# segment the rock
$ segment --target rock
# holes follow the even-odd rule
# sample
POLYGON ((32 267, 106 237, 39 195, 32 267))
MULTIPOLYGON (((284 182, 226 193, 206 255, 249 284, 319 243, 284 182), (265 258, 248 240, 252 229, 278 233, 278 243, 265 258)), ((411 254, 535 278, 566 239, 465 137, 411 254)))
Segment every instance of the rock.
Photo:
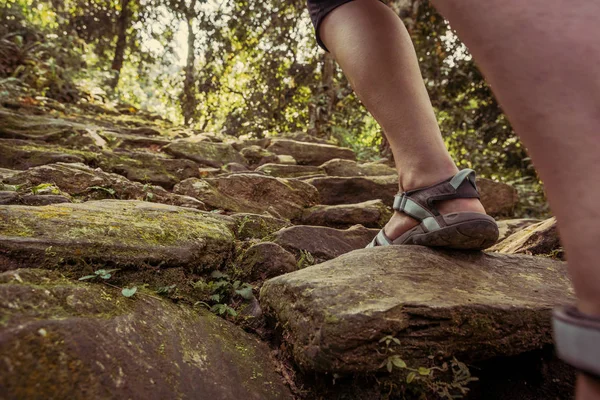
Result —
POLYGON ((100 169, 93 169, 82 164, 74 163, 58 163, 40 166, 16 174, 4 181, 9 184, 21 185, 26 190, 39 185, 51 182, 58 187, 61 191, 69 194, 80 200, 111 198, 126 200, 144 200, 173 205, 192 206, 199 209, 205 209, 204 204, 196 199, 170 193, 161 187, 150 185, 144 185, 138 182, 133 182, 119 175, 105 172, 100 169))
POLYGON ((308 183, 316 187, 321 197, 321 203, 326 205, 347 204, 353 204, 371 200, 380 199, 387 205, 392 205, 394 196, 398 193, 398 181, 397 176, 391 176, 371 177, 320 177, 304 180, 308 183))
POLYGON ((240 152, 250 166, 255 167, 265 164, 270 163, 277 162, 279 158, 275 154, 268 151, 257 145, 253 145, 248 147, 243 148, 240 152))
POLYGON ((292 156, 288 155, 283 155, 279 154, 281 155, 277 155, 278 160, 277 163, 287 165, 297 165, 297 161, 292 156))
POLYGON ((222 173, 222 170, 219 168, 207 167, 203 167, 205 168, 198 168, 199 173, 199 177, 203 178, 216 176, 222 173))
POLYGON ((130 180, 158 185, 167 189, 171 189, 174 185, 182 180, 194 177, 200 177, 198 167, 193 161, 182 159, 174 159, 168 158, 162 155, 144 152, 108 152, 104 151, 99 157, 96 165, 105 171, 116 173, 125 177, 130 180))
MULTIPOLYGON (((41 206, 54 204, 69 203, 71 202, 70 198, 64 195, 59 195, 47 194, 45 195, 32 195, 20 196, 19 202, 18 204, 33 206, 41 206)), ((16 202, 12 204, 17 204, 16 202)))
POLYGON ((565 263, 548 259, 519 255, 488 254, 480 252, 441 251, 417 246, 390 246, 355 251, 330 261, 269 280, 262 287, 260 299, 265 313, 276 319, 298 365, 305 370, 333 373, 377 371, 386 358, 385 347, 379 340, 389 335, 399 339, 400 345, 392 344, 394 352, 412 368, 428 364, 428 357, 456 358, 465 363, 518 354, 539 348, 552 342, 550 316, 553 307, 573 301, 574 296, 566 271, 565 263))
POLYGON ((351 226, 359 224, 371 228, 382 228, 391 217, 393 213, 391 207, 387 206, 380 200, 372 200, 355 204, 329 205, 318 205, 306 210, 301 220, 302 225, 309 225, 326 226, 336 228, 347 228, 351 226))
POLYGON ((254 244, 246 250, 236 261, 236 266, 240 272, 238 278, 243 280, 252 282, 260 280, 260 281, 294 271, 298 268, 294 255, 285 250, 280 246, 274 243, 268 242, 254 244))
POLYGON ((396 169, 381 163, 372 162, 370 163, 360 164, 353 160, 337 159, 333 159, 320 166, 329 176, 347 177, 358 176, 374 176, 397 175, 396 169))
POLYGON ((516 232, 494 246, 489 250, 502 253, 511 254, 545 255, 560 259, 564 259, 564 255, 555 218, 554 217, 529 226, 516 232))
POLYGON ((237 213, 230 216, 236 222, 236 230, 235 230, 237 238, 241 240, 252 239, 261 239, 283 228, 291 226, 290 222, 286 220, 277 218, 271 216, 247 213, 237 213))
POLYGON ((37 144, 22 140, 0 139, 0 167, 18 170, 24 170, 29 168, 58 162, 73 163, 81 163, 97 156, 93 153, 84 151, 67 149, 57 146, 37 144))
POLYGON ((222 168, 222 170, 228 172, 232 173, 239 172, 246 172, 250 171, 248 167, 245 165, 239 163, 233 162, 225 164, 222 168))
POLYGON ((110 148, 129 149, 152 148, 157 150, 164 146, 168 145, 170 142, 167 138, 152 136, 146 136, 135 134, 120 133, 107 130, 103 130, 98 132, 101 137, 106 140, 110 148))
POLYGON ((508 184, 497 182, 484 178, 477 178, 476 182, 481 196, 481 201, 488 214, 495 217, 500 216, 510 216, 512 213, 518 201, 518 195, 516 189, 508 184))
POLYGON ((280 136, 287 139, 291 139, 296 141, 313 143, 324 144, 331 144, 325 139, 316 137, 307 133, 303 132, 288 132, 280 134, 280 136))
POLYGON ((264 172, 266 174, 272 176, 284 178, 291 178, 304 177, 306 176, 323 174, 324 170, 320 167, 304 165, 290 165, 269 163, 261 166, 256 169, 256 171, 264 172))
POLYGON ((18 193, 14 191, 6 191, 2 190, 4 191, 0 191, 0 205, 17 204, 19 204, 20 200, 20 197, 18 193))
POLYGON ((270 144, 271 140, 270 138, 261 138, 259 139, 234 140, 230 142, 230 143, 235 150, 239 151, 246 147, 253 146, 258 146, 264 149, 270 144))
POLYGON ((6 269, 3 259, 18 260, 23 266, 52 266, 66 262, 88 264, 95 261, 103 265, 145 265, 184 266, 190 269, 217 269, 232 253, 234 221, 226 217, 191 209, 137 201, 104 200, 75 204, 63 204, 40 207, 18 206, 0 206, 0 270, 6 269))
MULTIPOLYGON (((392 205, 394 196, 398 193, 398 184, 397 177, 393 175, 386 176, 344 177, 317 177, 304 180, 316 187, 322 199, 321 203, 327 205, 359 203, 370 200, 380 199, 387 205, 392 205)), ((481 196, 481 201, 488 214, 495 217, 510 214, 516 205, 517 199, 516 191, 512 186, 482 178, 477 178, 477 183, 481 196)))
POLYGON ((276 369, 267 346, 234 325, 200 308, 196 310, 139 292, 128 300, 116 289, 102 285, 72 282, 53 272, 40 270, 17 270, 0 274, 0 307, 3 311, 3 328, 0 332, 0 387, 5 398, 94 399, 109 398, 154 399, 199 398, 230 400, 241 399, 269 400, 292 398, 276 369))
POLYGON ((538 219, 529 219, 525 218, 523 219, 516 219, 500 220, 496 221, 500 232, 498 241, 500 242, 517 231, 542 221, 538 219))
POLYGON ((298 257, 302 256, 302 252, 308 252, 316 262, 329 260, 356 249, 364 248, 378 233, 378 229, 368 229, 359 225, 343 230, 325 227, 299 225, 282 229, 274 234, 271 241, 278 244, 298 257))
POLYGON ((334 158, 349 159, 355 159, 355 154, 351 149, 325 144, 309 143, 286 139, 273 139, 270 146, 266 149, 271 152, 280 155, 290 155, 296 160, 298 164, 319 166, 325 162, 334 158))
POLYGON ((2 168, 0 168, 0 181, 1 181, 14 175, 19 172, 17 170, 2 168))
POLYGON ((38 141, 50 143, 61 144, 74 147, 79 147, 93 145, 94 141, 88 133, 88 126, 60 119, 29 115, 25 117, 21 114, 0 110, 0 138, 5 139, 16 139, 38 141))
POLYGON ((204 179, 197 179, 193 178, 183 181, 175 186, 173 192, 194 197, 200 200, 212 209, 222 209, 228 211, 254 213, 268 212, 274 216, 290 219, 296 218, 302 214, 304 209, 318 203, 318 194, 315 188, 310 185, 300 181, 272 177, 259 174, 241 173, 204 179))
POLYGON ((215 143, 204 141, 195 142, 193 138, 191 139, 182 139, 174 141, 163 148, 165 152, 179 158, 186 158, 203 165, 218 168, 228 163, 234 162, 244 164, 245 160, 242 155, 238 152, 229 144, 215 143))

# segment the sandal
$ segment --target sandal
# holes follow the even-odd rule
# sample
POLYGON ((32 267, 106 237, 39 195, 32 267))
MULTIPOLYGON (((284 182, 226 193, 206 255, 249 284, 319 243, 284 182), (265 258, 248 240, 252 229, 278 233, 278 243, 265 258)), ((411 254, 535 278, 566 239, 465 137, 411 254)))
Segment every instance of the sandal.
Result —
POLYGON ((389 238, 382 229, 367 247, 409 244, 457 249, 485 249, 495 244, 499 236, 498 226, 493 218, 485 214, 476 212, 457 212, 441 215, 435 206, 435 202, 440 201, 461 198, 480 198, 475 181, 475 172, 470 169, 464 169, 445 181, 428 187, 413 190, 396 195, 394 199, 393 209, 405 213, 421 223, 394 240, 389 238))

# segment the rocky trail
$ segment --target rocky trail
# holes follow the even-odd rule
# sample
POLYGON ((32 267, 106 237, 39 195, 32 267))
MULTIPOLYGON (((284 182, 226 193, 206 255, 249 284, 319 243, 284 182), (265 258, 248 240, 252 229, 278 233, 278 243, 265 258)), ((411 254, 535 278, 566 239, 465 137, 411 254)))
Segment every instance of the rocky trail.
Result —
POLYGON ((553 356, 550 323, 551 308, 574 300, 554 220, 512 219, 512 212, 519 198, 510 185, 478 178, 483 205, 500 222, 501 240, 487 252, 451 252, 415 246, 363 249, 391 215, 392 198, 397 191, 397 172, 386 162, 357 162, 353 151, 301 133, 261 139, 243 139, 203 133, 172 126, 157 117, 127 109, 20 107, 0 108, 0 399, 389 399, 437 399, 460 395, 472 399, 569 399, 573 386, 573 371, 553 356))

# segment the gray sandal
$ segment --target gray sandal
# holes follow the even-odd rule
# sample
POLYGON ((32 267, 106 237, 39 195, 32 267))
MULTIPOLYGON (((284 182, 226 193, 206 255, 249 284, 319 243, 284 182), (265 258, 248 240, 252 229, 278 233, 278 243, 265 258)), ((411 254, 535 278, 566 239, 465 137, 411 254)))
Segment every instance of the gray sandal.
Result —
POLYGON ((435 202, 439 201, 462 198, 480 198, 475 181, 475 172, 470 169, 465 169, 443 182, 428 187, 412 190, 395 196, 393 209, 402 212, 419 221, 419 225, 406 232, 395 240, 389 239, 382 229, 367 247, 408 244, 459 249, 484 249, 496 243, 499 235, 497 224, 493 218, 485 214, 474 212, 458 212, 441 215, 435 206, 435 202))

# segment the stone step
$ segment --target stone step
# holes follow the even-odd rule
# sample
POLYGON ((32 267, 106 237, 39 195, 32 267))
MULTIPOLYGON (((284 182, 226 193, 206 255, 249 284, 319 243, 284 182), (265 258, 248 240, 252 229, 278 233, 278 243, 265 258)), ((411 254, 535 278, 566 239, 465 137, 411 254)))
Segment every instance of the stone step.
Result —
POLYGON ((393 214, 391 207, 385 204, 380 200, 371 200, 365 202, 353 204, 329 205, 318 205, 305 210, 303 216, 299 222, 304 225, 326 226, 334 228, 343 229, 359 224, 369 228, 381 228, 386 224, 393 214))
POLYGON ((309 184, 298 180, 277 178, 257 173, 238 173, 211 178, 201 179, 192 178, 182 181, 174 187, 174 193, 193 197, 201 201, 210 208, 245 213, 262 213, 267 212, 276 217, 291 219, 297 218, 302 214, 304 209, 317 204, 319 199, 317 190, 309 184))
POLYGON ((196 138, 182 139, 173 141, 162 148, 166 153, 178 158, 185 158, 196 162, 201 165, 219 168, 224 165, 232 162, 246 164, 246 161, 242 155, 229 144, 220 143, 216 143, 208 141, 196 141, 196 138))
POLYGON ((271 163, 267 163, 257 168, 256 171, 263 172, 268 175, 276 177, 287 178, 291 178, 306 177, 312 175, 317 175, 324 174, 324 170, 320 167, 307 165, 291 165, 271 163))
POLYGON ((21 206, 0 206, 0 270, 12 269, 16 266, 56 266, 64 264, 84 266, 92 263, 123 266, 157 265, 186 267, 190 270, 217 269, 232 255, 235 222, 227 217, 187 208, 137 201, 104 200, 75 204, 63 204, 39 207, 21 206))
POLYGON ((272 139, 270 144, 267 148, 268 151, 280 155, 290 155, 301 165, 307 165, 318 166, 334 158, 354 160, 356 157, 354 152, 350 149, 331 145, 297 141, 288 139, 272 139))
POLYGON ((373 162, 367 163, 359 163, 353 160, 333 159, 320 166, 329 176, 347 177, 360 176, 375 176, 398 175, 395 169, 385 164, 373 162))
POLYGON ((18 185, 20 191, 35 191, 39 185, 50 184, 79 201, 94 199, 146 200, 154 202, 195 208, 205 210, 205 205, 200 201, 191 197, 171 193, 161 187, 131 181, 121 175, 105 172, 98 168, 94 169, 79 163, 57 163, 35 167, 15 174, 3 180, 6 184, 18 185))
POLYGON ((271 279, 262 286, 260 299, 265 312, 275 318, 283 329, 282 336, 289 346, 297 364, 304 370, 333 373, 377 371, 391 354, 395 354, 412 367, 427 365, 430 356, 470 363, 497 357, 514 355, 540 348, 552 342, 550 320, 551 308, 573 301, 574 296, 564 263, 541 257, 474 252, 439 251, 417 246, 390 246, 354 251, 330 261, 271 279), (400 343, 390 343, 392 353, 386 352, 385 337, 395 337, 400 343))
POLYGON ((2 328, 0 332, 0 379, 1 397, 8 399, 94 399, 109 398, 148 399, 205 398, 224 400, 250 399, 257 400, 293 399, 271 358, 269 347, 241 329, 201 308, 192 309, 155 296, 146 296, 141 289, 131 298, 124 298, 118 289, 99 284, 72 282, 54 272, 34 269, 20 270, 0 273, 0 309, 2 313, 2 328))

